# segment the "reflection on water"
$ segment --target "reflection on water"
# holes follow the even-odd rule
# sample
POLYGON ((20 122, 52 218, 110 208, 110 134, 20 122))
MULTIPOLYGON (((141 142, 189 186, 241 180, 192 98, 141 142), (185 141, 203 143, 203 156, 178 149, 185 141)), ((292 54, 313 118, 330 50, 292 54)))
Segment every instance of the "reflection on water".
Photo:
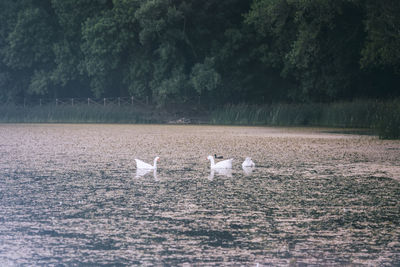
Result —
POLYGON ((157 170, 155 169, 151 170, 153 169, 136 169, 136 176, 134 177, 138 178, 144 176, 148 174, 151 174, 156 181, 157 179, 157 170))
POLYGON ((211 169, 209 177, 209 180, 213 180, 215 175, 219 175, 228 177, 232 177, 232 169, 220 169, 216 168, 218 169, 211 169))
POLYGON ((244 174, 248 176, 252 174, 255 169, 255 167, 242 167, 244 174))
POLYGON ((232 127, 121 125, 0 125, 0 266, 91 265, 95 266, 110 265, 232 265, 236 266, 295 265, 398 265, 400 261, 400 186, 399 141, 383 141, 371 136, 347 135, 323 133, 315 129, 232 127), (227 158, 235 158, 232 170, 226 172, 219 170, 211 171, 206 156, 219 152, 227 158), (159 155, 161 159, 157 171, 143 172, 137 169, 133 158, 142 158, 148 162, 153 161, 153 155, 159 155), (256 168, 249 170, 242 169, 241 163, 248 154, 257 164, 256 168))

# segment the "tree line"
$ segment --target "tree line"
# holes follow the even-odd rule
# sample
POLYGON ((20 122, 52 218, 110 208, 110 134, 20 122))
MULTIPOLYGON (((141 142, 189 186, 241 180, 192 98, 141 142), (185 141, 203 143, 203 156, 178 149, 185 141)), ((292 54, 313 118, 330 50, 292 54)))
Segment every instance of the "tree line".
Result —
POLYGON ((1 0, 0 8, 0 102, 17 102, 26 97, 98 97, 131 96, 150 99, 152 103, 162 106, 166 104, 201 103, 213 106, 229 103, 316 102, 327 102, 365 98, 391 98, 400 96, 400 0, 206 0, 202 1, 192 0, 1 0))

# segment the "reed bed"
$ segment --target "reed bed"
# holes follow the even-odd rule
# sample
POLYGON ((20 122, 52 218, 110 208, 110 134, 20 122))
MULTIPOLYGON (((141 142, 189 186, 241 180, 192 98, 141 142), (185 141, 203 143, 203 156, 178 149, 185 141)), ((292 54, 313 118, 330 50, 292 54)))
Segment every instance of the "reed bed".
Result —
POLYGON ((254 105, 243 104, 237 105, 228 105, 214 111, 211 115, 210 123, 215 124, 242 125, 259 125, 282 126, 315 126, 371 129, 383 139, 396 139, 400 138, 400 99, 382 102, 370 100, 359 100, 351 102, 326 103, 288 104, 254 105))
POLYGON ((378 130, 379 135, 381 139, 400 139, 400 98, 399 100, 392 101, 378 107, 378 109, 375 128, 378 130))

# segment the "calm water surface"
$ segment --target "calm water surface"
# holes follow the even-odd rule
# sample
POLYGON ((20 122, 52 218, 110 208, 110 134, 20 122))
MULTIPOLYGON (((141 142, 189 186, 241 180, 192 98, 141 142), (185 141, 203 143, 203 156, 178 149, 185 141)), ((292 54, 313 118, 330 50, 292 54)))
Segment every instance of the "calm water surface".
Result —
POLYGON ((69 266, 136 265, 228 265, 232 266, 297 265, 400 265, 400 141, 381 141, 372 136, 330 133, 315 129, 300 129, 236 127, 130 125, 21 125, 0 124, 0 266, 65 265, 69 266), (231 172, 211 172, 206 156, 215 154, 234 159, 234 166, 231 172), (160 157, 158 172, 137 173, 134 157, 151 163, 156 155, 160 157), (251 156, 257 165, 253 170, 242 170, 241 164, 246 156, 251 156))

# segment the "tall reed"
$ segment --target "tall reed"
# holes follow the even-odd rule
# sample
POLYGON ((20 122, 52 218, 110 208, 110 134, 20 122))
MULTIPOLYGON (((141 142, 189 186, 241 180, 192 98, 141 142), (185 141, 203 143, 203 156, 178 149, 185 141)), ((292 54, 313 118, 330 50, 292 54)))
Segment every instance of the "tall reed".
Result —
POLYGON ((341 102, 326 104, 317 103, 295 104, 246 105, 248 104, 232 105, 227 105, 222 108, 216 109, 211 115, 210 123, 215 124, 246 125, 296 126, 319 126, 334 127, 357 128, 366 128, 374 130, 379 134, 380 138, 399 138, 400 132, 400 99, 392 101, 380 102, 372 100, 359 100, 351 102, 341 102))
POLYGON ((395 100, 379 106, 375 122, 375 126, 381 139, 400 139, 400 99, 395 100))

